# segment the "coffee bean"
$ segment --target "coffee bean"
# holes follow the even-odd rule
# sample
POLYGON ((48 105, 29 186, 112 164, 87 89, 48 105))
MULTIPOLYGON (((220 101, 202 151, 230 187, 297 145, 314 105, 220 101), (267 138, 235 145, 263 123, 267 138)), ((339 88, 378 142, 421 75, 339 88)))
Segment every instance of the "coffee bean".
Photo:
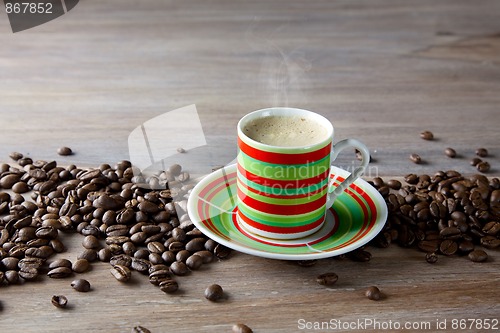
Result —
POLYGON ((211 239, 207 239, 207 240, 204 245, 205 249, 213 253, 213 252, 218 244, 218 243, 211 239))
POLYGON ((485 161, 478 163, 476 166, 477 170, 481 172, 481 173, 485 173, 489 171, 490 169, 490 164, 486 161, 485 161))
POLYGON ((481 164, 482 160, 478 158, 474 158, 472 160, 471 158, 470 164, 473 166, 477 166, 480 162, 481 164))
POLYGON ((199 251, 201 251, 205 249, 205 246, 206 238, 198 237, 191 240, 185 245, 185 249, 193 253, 199 251))
POLYGON ((4 278, 8 285, 9 284, 17 284, 19 281, 19 275, 18 271, 14 270, 6 270, 4 274, 4 278))
POLYGON ((232 251, 231 250, 231 249, 221 244, 219 244, 215 247, 214 252, 214 254, 217 258, 222 259, 227 259, 230 255, 232 251))
POLYGON ((87 249, 95 249, 100 247, 100 244, 98 238, 93 235, 88 235, 87 237, 86 235, 82 242, 83 247, 84 247, 87 249))
POLYGON ((72 268, 73 272, 78 273, 82 273, 86 272, 90 268, 90 264, 88 260, 84 259, 78 259, 73 263, 72 268))
POLYGON ((427 262, 433 264, 437 262, 438 260, 438 256, 433 252, 429 253, 427 253, 425 258, 427 262))
POLYGON ((57 153, 62 156, 68 156, 73 154, 72 149, 68 147, 60 147, 59 149, 58 147, 57 153))
POLYGON ((64 267, 71 268, 72 266, 72 264, 70 260, 66 259, 57 259, 53 261, 52 261, 49 266, 49 269, 52 269, 60 267, 64 267))
POLYGON ((203 261, 204 264, 212 262, 214 257, 213 253, 207 250, 202 250, 204 251, 198 251, 193 254, 201 257, 203 261))
POLYGON ((178 252, 177 252, 175 256, 175 260, 178 261, 186 263, 187 258, 191 256, 191 252, 186 250, 182 250, 178 252))
POLYGON ((53 297, 52 295, 51 302, 53 306, 60 308, 64 308, 66 307, 68 302, 67 298, 63 295, 54 295, 53 297))
POLYGON ((20 259, 13 257, 4 257, 0 262, 0 264, 8 270, 13 270, 18 268, 18 264, 20 260, 20 259))
POLYGON ((174 164, 170 166, 167 171, 174 176, 178 176, 181 172, 182 171, 182 167, 178 164, 174 164))
POLYGON ((24 157, 17 160, 17 163, 22 167, 24 167, 30 164, 33 164, 33 160, 30 158, 28 157, 24 157))
POLYGON ((128 255, 122 254, 117 254, 119 255, 112 256, 109 261, 110 264, 114 266, 114 265, 118 265, 128 267, 130 267, 132 262, 132 258, 128 255))
POLYGON ((412 162, 416 164, 420 164, 422 161, 421 157, 417 154, 415 153, 410 154, 410 157, 409 157, 412 162))
POLYGON ((328 273, 325 273, 318 276, 317 275, 316 281, 318 284, 326 286, 330 286, 335 284, 336 283, 338 279, 338 275, 332 272, 328 273))
POLYGON ((19 269, 29 268, 33 268, 37 269, 37 270, 41 268, 45 261, 44 259, 33 257, 26 257, 18 261, 20 262, 18 262, 17 266, 19 267, 19 269))
POLYGON ((489 235, 487 236, 485 236, 480 239, 480 242, 483 247, 490 249, 492 249, 500 247, 500 239, 497 238, 489 235))
POLYGON ((84 279, 78 279, 73 281, 72 280, 71 287, 74 289, 79 292, 86 292, 90 291, 91 287, 90 282, 84 279))
POLYGON ((170 270, 173 274, 181 276, 186 275, 189 271, 188 267, 182 262, 176 262, 178 261, 174 262, 170 265, 170 270))
POLYGON ((370 286, 372 287, 367 288, 365 292, 365 295, 368 299, 377 301, 381 299, 382 298, 382 294, 379 289, 379 288, 375 286, 370 286))
POLYGON ((25 255, 27 257, 33 257, 45 259, 51 256, 54 252, 54 250, 49 246, 43 245, 45 246, 40 246, 39 248, 35 247, 31 247, 27 249, 26 248, 25 255))
POLYGON ((384 180, 380 177, 374 177, 372 181, 375 187, 378 188, 379 188, 385 185, 385 184, 384 180))
POLYGON ((26 280, 32 280, 36 279, 38 275, 38 271, 36 268, 28 267, 24 267, 19 269, 19 276, 26 280))
POLYGON ((464 212, 458 211, 453 211, 450 216, 455 222, 465 222, 467 221, 467 217, 464 212))
POLYGON ((400 181, 392 179, 388 181, 387 184, 389 187, 390 188, 397 191, 398 190, 400 189, 402 185, 400 181))
POLYGON ((469 240, 463 240, 459 243, 458 250, 462 253, 469 253, 474 250, 474 244, 469 240))
POLYGON ((492 221, 485 224, 482 230, 485 233, 489 235, 494 236, 498 235, 500 232, 500 222, 499 222, 492 221))
POLYGON ((191 175, 187 172, 182 172, 177 176, 177 180, 181 182, 187 182, 191 177, 191 175))
POLYGON ((141 202, 138 205, 139 210, 145 213, 152 214, 156 213, 160 210, 159 206, 149 201, 145 200, 141 202))
POLYGON ((162 243, 158 242, 149 242, 147 245, 147 249, 152 253, 158 253, 160 254, 164 252, 165 251, 165 247, 162 243))
POLYGON ((447 239, 442 242, 441 243, 439 248, 441 253, 448 256, 452 255, 456 253, 458 249, 458 245, 455 241, 447 239))
POLYGON ((461 237, 461 233, 459 229, 455 227, 446 227, 440 231, 440 234, 441 238, 446 239, 457 239, 461 237))
POLYGON ((365 262, 370 261, 372 256, 371 253, 362 249, 357 249, 346 254, 346 257, 354 261, 361 262, 365 262))
POLYGON ((232 330, 233 333, 253 333, 252 329, 250 328, 246 325, 241 323, 236 323, 238 324, 233 325, 232 330))
POLYGON ((7 174, 9 175, 2 176, 0 179, 0 187, 4 188, 5 189, 11 189, 21 178, 21 176, 17 174, 7 174))
POLYGON ((206 288, 206 289, 204 294, 206 299, 207 299, 213 302, 217 301, 223 298, 224 294, 223 290, 221 286, 217 284, 213 284, 206 288))
POLYGON ((434 136, 432 132, 430 131, 425 131, 421 133, 420 132, 420 137, 425 140, 433 140, 434 136))
POLYGON ((181 242, 175 241, 171 243, 168 246, 169 251, 174 252, 178 252, 184 249, 185 248, 185 244, 181 242))
POLYGON ((172 293, 178 290, 178 284, 175 280, 171 279, 166 279, 159 282, 159 284, 160 290, 166 293, 172 293))
POLYGON ((109 262, 112 256, 112 254, 109 248, 103 248, 99 250, 98 255, 98 259, 103 262, 109 262))
MULTIPOLYGON (((130 238, 126 236, 108 236, 105 241, 106 244, 109 245, 113 244, 122 245, 128 242, 135 246, 131 241, 130 243, 130 238)), ((98 242, 97 244, 94 245, 98 245, 98 242)))
POLYGON ((186 259, 186 266, 191 270, 196 270, 198 269, 202 266, 203 262, 203 258, 198 255, 195 254, 190 256, 186 259))
POLYGON ((444 152, 445 152, 446 156, 451 157, 449 158, 453 158, 457 156, 457 155, 456 151, 452 148, 448 148, 450 147, 446 148, 444 152))
POLYGON ((141 231, 142 232, 137 232, 133 234, 130 236, 130 240, 135 244, 139 244, 137 245, 144 243, 148 236, 146 233, 141 231))
POLYGON ((132 258, 132 261, 130 267, 135 270, 139 272, 144 273, 148 272, 149 268, 151 267, 151 263, 149 260, 138 258, 132 258))
POLYGON ((23 154, 18 152, 11 152, 9 155, 9 157, 15 161, 17 161, 22 158, 23 158, 23 154))
POLYGON ((53 269, 52 269, 46 274, 51 278, 57 278, 55 279, 64 278, 70 276, 72 273, 72 269, 67 267, 58 267, 53 269))
POLYGON ((142 326, 136 326, 132 329, 132 333, 151 333, 151 331, 146 328, 142 326))
POLYGON ((85 259, 90 262, 94 262, 97 258, 97 254, 96 250, 92 249, 84 249, 79 255, 78 253, 77 259, 85 259))
POLYGON ((439 241, 437 240, 423 240, 418 243, 418 248, 423 251, 425 252, 432 253, 438 251, 439 247, 439 241))
POLYGON ((149 277, 149 282, 154 285, 159 285, 162 281, 171 280, 172 280, 172 276, 170 272, 167 267, 167 269, 158 270, 153 272, 150 272, 149 277))
POLYGON ((30 192, 30 188, 25 182, 19 181, 20 182, 16 182, 12 187, 12 191, 15 193, 19 193, 19 194, 28 192, 29 190, 30 192))
POLYGON ((486 157, 488 156, 488 152, 487 149, 483 148, 478 148, 476 151, 476 155, 480 157, 486 157))
POLYGON ((130 280, 131 276, 131 272, 128 267, 120 265, 114 265, 110 270, 110 271, 114 278, 121 282, 126 282, 130 280))
POLYGON ((474 250, 468 254, 469 259, 474 262, 483 262, 487 260, 488 258, 488 256, 486 252, 482 250, 474 250))

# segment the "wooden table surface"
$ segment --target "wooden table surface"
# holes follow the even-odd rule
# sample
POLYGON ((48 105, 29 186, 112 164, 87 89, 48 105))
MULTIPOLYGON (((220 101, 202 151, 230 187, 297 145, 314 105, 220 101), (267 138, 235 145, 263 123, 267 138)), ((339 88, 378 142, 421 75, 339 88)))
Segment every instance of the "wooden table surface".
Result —
MULTIPOLYGON (((56 160, 62 165, 75 164, 88 167, 129 159, 127 140, 131 130, 152 118, 187 105, 196 104, 207 141, 214 153, 203 162, 208 168, 230 162, 236 155, 236 123, 245 113, 265 107, 285 105, 309 109, 324 115, 335 124, 335 141, 352 136, 368 143, 374 160, 366 176, 400 177, 410 172, 425 173, 454 169, 469 175, 476 171, 468 164, 478 147, 485 147, 490 151, 491 177, 500 176, 500 1, 457 1, 231 1, 91 0, 81 1, 72 11, 46 24, 14 34, 3 11, 0 16, 0 162, 9 162, 8 153, 17 150, 35 159, 56 160), (66 157, 56 155, 57 148, 64 145, 72 147, 76 154, 66 157), (432 130, 437 140, 424 142, 418 135, 424 130, 432 130), (415 165, 407 159, 410 153, 419 153, 426 163, 415 165), (454 147, 460 155, 454 159, 447 158, 442 151, 447 147, 454 147)), ((488 263, 473 263, 463 257, 441 257, 435 266, 426 263, 421 252, 392 245, 389 249, 370 248, 374 258, 366 264, 339 259, 323 259, 311 268, 300 267, 293 262, 260 258, 234 252, 229 260, 209 264, 188 276, 179 278, 180 292, 168 296, 149 284, 146 277, 135 274, 131 283, 121 284, 110 276, 107 264, 99 263, 83 275, 93 286, 91 293, 72 292, 69 280, 42 279, 38 282, 0 288, 0 332, 129 332, 139 324, 154 332, 229 332, 233 323, 244 322, 258 332, 335 332, 334 326, 316 331, 305 326, 315 322, 354 323, 348 331, 371 331, 375 326, 355 326, 370 319, 381 325, 399 324, 430 325, 433 330, 453 331, 452 321, 463 319, 500 319, 500 253, 490 249, 488 263), (220 283, 229 297, 216 305, 203 298, 203 290, 211 283, 220 283), (326 288, 314 282, 317 274, 334 271, 340 278, 334 287, 326 288), (388 296, 378 303, 364 298, 363 289, 375 284, 388 296), (52 294, 66 294, 71 308, 62 311, 49 304, 52 294)), ((57 257, 76 258, 82 238, 76 235, 65 240, 69 250, 57 257)), ((345 154, 338 163, 349 168, 352 156, 345 154)), ((177 124, 168 124, 174 140, 177 124)))

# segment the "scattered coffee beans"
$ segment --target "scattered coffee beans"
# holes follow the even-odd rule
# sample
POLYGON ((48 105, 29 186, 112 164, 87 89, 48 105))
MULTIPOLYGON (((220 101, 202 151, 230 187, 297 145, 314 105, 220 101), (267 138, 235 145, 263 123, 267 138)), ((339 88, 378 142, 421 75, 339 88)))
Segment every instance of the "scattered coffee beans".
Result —
POLYGON ((477 157, 473 158, 472 158, 470 162, 470 165, 475 166, 481 162, 483 161, 479 158, 475 158, 477 157))
POLYGON ((253 333, 252 329, 247 326, 247 325, 240 323, 233 325, 232 330, 233 333, 253 333))
POLYGON ((456 151, 452 148, 446 148, 444 152, 445 152, 446 156, 450 157, 451 158, 455 158, 457 155, 456 151))
POLYGON ((417 154, 416 153, 412 153, 409 158, 410 158, 410 160, 416 164, 420 164, 422 161, 421 157, 417 154))
POLYGON ((425 140, 433 140, 434 136, 432 132, 430 131, 425 131, 421 133, 420 132, 420 137, 425 140))
POLYGON ((207 288, 206 289, 204 294, 206 299, 207 299, 214 302, 219 300, 223 297, 224 293, 222 288, 220 285, 216 284, 212 284, 207 288))
POLYGON ((476 167, 479 172, 484 173, 488 172, 490 169, 490 164, 486 161, 482 161, 477 164, 476 167))
POLYGON ((71 155, 73 154, 72 149, 68 147, 60 147, 57 151, 58 154, 62 156, 66 156, 71 155))
POLYGON ((9 157, 15 161, 17 161, 22 158, 23 158, 23 154, 18 152, 13 152, 9 154, 9 157))
POLYGON ((478 148, 476 151, 476 155, 480 157, 486 157, 488 156, 488 152, 487 149, 483 148, 478 148))
POLYGON ((372 286, 365 290, 365 295, 368 299, 377 301, 381 299, 382 297, 382 295, 378 287, 374 286, 372 286))
POLYGON ((78 279, 73 281, 72 280, 71 287, 77 291, 82 292, 88 292, 91 288, 90 282, 84 279, 78 279))
POLYGON ((51 299, 51 303, 56 307, 60 308, 64 308, 66 307, 68 302, 67 298, 63 295, 53 295, 51 299))
POLYGON ((316 279, 317 283, 321 284, 319 285, 329 286, 333 285, 337 282, 338 278, 338 275, 332 272, 330 273, 326 273, 319 275, 316 279))
POLYGON ((152 332, 148 329, 142 326, 136 326, 132 329, 132 333, 150 333, 152 332))

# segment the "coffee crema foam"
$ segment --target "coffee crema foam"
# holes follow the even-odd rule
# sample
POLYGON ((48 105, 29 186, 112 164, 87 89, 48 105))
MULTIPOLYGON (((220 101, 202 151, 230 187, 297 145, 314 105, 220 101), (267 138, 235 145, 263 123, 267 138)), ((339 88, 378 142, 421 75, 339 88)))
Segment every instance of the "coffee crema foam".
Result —
POLYGON ((261 143, 274 146, 285 147, 297 147, 306 146, 318 143, 324 140, 327 136, 327 129, 318 122, 305 117, 297 116, 268 116, 255 119, 251 121, 243 128, 243 132, 250 138, 261 143))

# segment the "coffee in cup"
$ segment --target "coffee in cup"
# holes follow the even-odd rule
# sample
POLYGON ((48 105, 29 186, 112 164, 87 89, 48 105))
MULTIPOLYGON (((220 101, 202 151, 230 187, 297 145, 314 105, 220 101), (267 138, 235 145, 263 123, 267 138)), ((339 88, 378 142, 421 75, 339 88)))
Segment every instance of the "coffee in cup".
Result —
POLYGON ((345 139, 333 145, 334 128, 330 121, 318 114, 306 110, 284 107, 258 110, 243 117, 238 124, 237 191, 237 217, 240 224, 250 232, 265 237, 279 239, 291 239, 305 237, 319 230, 324 222, 327 209, 331 207, 335 198, 364 172, 369 162, 369 151, 364 144, 354 139, 345 139), (348 177, 332 191, 329 175, 332 163, 340 152, 347 148, 360 150, 362 157, 361 165, 348 177))

